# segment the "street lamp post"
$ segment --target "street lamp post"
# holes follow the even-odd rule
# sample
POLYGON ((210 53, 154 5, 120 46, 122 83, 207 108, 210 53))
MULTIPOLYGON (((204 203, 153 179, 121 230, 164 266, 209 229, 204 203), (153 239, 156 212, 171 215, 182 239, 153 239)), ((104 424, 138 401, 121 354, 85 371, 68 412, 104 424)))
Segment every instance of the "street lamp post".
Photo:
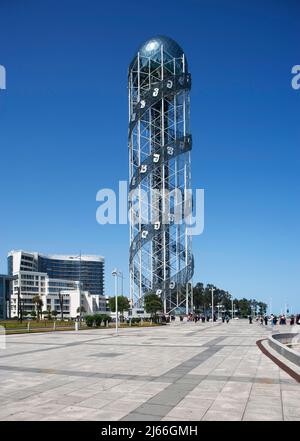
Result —
POLYGON ((212 326, 214 323, 214 292, 216 289, 212 287, 211 289, 212 297, 212 326))
POLYGON ((18 310, 17 312, 18 318, 20 321, 21 312, 20 297, 20 287, 17 287, 17 291, 18 305, 18 310))
POLYGON ((232 320, 234 317, 234 310, 233 297, 232 297, 231 301, 232 299, 232 320))
POLYGON ((116 268, 112 271, 112 276, 115 277, 115 303, 116 321, 116 334, 118 334, 118 272, 116 268))
POLYGON ((218 309, 218 321, 220 318, 220 309, 223 305, 219 303, 219 304, 216 305, 216 306, 218 309))

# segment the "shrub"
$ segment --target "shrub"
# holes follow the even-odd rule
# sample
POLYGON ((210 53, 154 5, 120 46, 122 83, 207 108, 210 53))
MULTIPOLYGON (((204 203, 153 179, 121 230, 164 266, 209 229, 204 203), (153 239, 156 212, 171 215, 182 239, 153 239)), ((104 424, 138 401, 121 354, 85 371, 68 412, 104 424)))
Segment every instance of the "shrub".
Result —
POLYGON ((94 323, 94 316, 90 315, 87 315, 83 318, 85 318, 85 322, 88 327, 93 327, 94 323))
POLYGON ((134 317, 131 319, 131 323, 133 324, 137 324, 141 322, 141 318, 139 317, 134 317))
POLYGON ((106 327, 106 324, 111 322, 112 319, 111 318, 108 314, 104 314, 102 315, 104 324, 106 327))
POLYGON ((101 314, 94 314, 94 319, 96 327, 100 327, 103 320, 103 315, 101 314))

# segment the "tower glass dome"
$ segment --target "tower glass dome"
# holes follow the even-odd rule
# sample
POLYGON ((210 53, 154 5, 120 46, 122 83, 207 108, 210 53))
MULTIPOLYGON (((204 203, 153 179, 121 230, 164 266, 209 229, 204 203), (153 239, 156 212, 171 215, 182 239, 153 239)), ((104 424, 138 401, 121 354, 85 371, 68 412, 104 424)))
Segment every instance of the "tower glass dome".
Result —
MULTIPOLYGON (((179 59, 184 55, 184 52, 177 42, 170 38, 166 36, 158 35, 147 40, 139 47, 137 51, 140 55, 142 67, 145 62, 145 60, 150 58, 151 60, 156 62, 160 62, 161 52, 161 46, 163 46, 164 56, 165 58, 169 58, 170 60, 174 58, 179 59)), ((134 65, 137 55, 135 56, 130 64, 130 68, 134 65)), ((186 57, 185 59, 186 67, 187 67, 186 57)))

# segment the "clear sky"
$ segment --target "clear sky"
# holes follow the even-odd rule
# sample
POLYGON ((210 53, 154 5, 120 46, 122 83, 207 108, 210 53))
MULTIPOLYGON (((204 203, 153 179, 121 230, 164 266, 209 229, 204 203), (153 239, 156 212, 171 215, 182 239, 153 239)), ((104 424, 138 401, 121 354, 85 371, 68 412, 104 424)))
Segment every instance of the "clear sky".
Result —
POLYGON ((1 202, 0 231, 0 272, 6 272, 6 253, 13 248, 55 253, 97 253, 106 257, 106 294, 111 296, 113 287, 111 271, 115 265, 124 272, 126 294, 129 286, 128 264, 129 226, 101 226, 96 223, 96 192, 103 187, 117 188, 119 180, 128 178, 127 124, 128 118, 127 67, 140 43, 154 35, 165 34, 178 41, 186 52, 192 77, 191 108, 191 125, 193 137, 192 166, 193 187, 205 188, 205 229, 202 235, 194 238, 193 245, 196 266, 194 282, 213 283, 239 297, 256 298, 268 302, 272 296, 274 309, 279 313, 286 300, 294 310, 300 312, 299 201, 300 92, 291 88, 291 67, 300 63, 300 4, 298 0, 252 0, 246 1, 198 0, 146 2, 137 1, 35 0, 0 0, 0 63, 7 69, 7 91, 0 91, 0 180, 1 202))

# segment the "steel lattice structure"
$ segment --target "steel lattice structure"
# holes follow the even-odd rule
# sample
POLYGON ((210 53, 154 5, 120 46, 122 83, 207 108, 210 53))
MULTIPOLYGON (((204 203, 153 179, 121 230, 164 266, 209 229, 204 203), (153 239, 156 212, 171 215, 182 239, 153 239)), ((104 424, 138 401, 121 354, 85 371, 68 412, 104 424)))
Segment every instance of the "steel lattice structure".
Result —
POLYGON ((130 292, 132 307, 142 307, 145 293, 154 292, 163 298, 164 313, 188 313, 192 308, 192 286, 191 281, 194 270, 191 239, 183 214, 180 222, 174 222, 175 214, 182 210, 185 203, 185 190, 191 188, 190 158, 192 145, 192 139, 190 131, 190 97, 191 79, 185 55, 177 43, 170 38, 158 36, 149 40, 141 46, 129 67, 128 79, 129 85, 129 153, 130 195, 129 199, 130 219, 130 292), (173 198, 169 195, 179 189, 183 198, 173 198))

